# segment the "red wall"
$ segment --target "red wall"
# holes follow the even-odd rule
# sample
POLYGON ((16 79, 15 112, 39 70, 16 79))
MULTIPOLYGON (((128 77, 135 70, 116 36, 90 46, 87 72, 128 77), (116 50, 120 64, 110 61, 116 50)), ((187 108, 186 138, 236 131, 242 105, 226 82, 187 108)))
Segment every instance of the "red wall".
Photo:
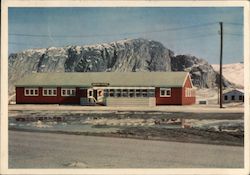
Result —
POLYGON ((59 87, 57 87, 57 96, 42 96, 42 87, 39 87, 39 92, 38 96, 24 96, 24 88, 22 87, 16 87, 16 103, 19 104, 80 104, 80 98, 82 97, 86 97, 87 95, 87 89, 82 89, 76 88, 76 96, 61 96, 61 88, 59 87))
POLYGON ((171 97, 160 97, 160 89, 158 86, 155 90, 156 101, 156 105, 181 105, 182 103, 182 88, 171 88, 171 97))
MULTIPOLYGON (((87 89, 82 89, 76 88, 76 96, 70 97, 65 96, 61 96, 61 88, 57 86, 57 96, 42 96, 42 87, 39 87, 39 92, 38 96, 24 96, 24 88, 22 87, 16 87, 16 103, 19 104, 80 104, 80 98, 83 97, 87 97, 87 89)), ((188 77, 184 85, 184 87, 175 87, 171 88, 171 97, 160 97, 160 87, 156 87, 155 92, 156 101, 156 105, 186 105, 195 104, 195 97, 185 97, 185 87, 188 88, 192 88, 192 86, 190 78, 188 77)))
POLYGON ((187 78, 187 79, 184 85, 184 88, 182 88, 182 95, 183 93, 182 98, 182 104, 184 105, 188 105, 195 104, 196 100, 195 95, 195 93, 193 97, 185 97, 185 87, 188 88, 192 88, 192 86, 190 78, 187 78))
POLYGON ((155 91, 156 99, 156 105, 188 105, 195 104, 196 99, 194 98, 196 97, 185 97, 185 88, 192 88, 192 86, 190 78, 188 77, 184 85, 184 87, 175 87, 171 88, 171 97, 160 97, 160 87, 157 87, 155 91))

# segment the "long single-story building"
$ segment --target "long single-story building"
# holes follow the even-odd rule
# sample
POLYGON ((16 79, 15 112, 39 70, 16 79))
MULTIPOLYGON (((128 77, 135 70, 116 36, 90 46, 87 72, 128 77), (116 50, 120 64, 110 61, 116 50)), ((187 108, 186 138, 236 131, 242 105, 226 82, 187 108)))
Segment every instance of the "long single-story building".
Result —
POLYGON ((244 91, 240 89, 230 89, 223 92, 223 101, 224 103, 237 102, 244 102, 244 91))
POLYGON ((92 105, 117 106, 144 106, 167 105, 190 105, 195 103, 195 93, 190 76, 188 72, 93 72, 89 73, 33 73, 26 76, 16 83, 16 104, 69 104, 92 105))

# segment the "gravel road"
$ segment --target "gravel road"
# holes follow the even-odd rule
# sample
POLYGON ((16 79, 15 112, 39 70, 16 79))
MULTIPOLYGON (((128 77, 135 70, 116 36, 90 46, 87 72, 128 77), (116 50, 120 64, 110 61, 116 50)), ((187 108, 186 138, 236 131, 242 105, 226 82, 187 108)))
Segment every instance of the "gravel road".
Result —
POLYGON ((244 160, 244 147, 199 144, 143 140, 127 139, 74 135, 70 135, 46 133, 38 133, 15 131, 9 131, 9 167, 12 168, 243 168, 244 160))

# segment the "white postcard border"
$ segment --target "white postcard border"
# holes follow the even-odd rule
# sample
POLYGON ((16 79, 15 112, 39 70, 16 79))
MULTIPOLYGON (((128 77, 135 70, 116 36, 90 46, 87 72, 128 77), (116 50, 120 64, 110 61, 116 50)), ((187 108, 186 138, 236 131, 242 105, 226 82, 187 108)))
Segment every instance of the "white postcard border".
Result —
POLYGON ((249 117, 249 92, 250 88, 249 71, 249 43, 250 45, 249 36, 249 1, 188 1, 136 1, 104 1, 62 0, 9 0, 2 0, 1 19, 2 23, 1 32, 1 96, 1 168, 1 174, 233 174, 249 174, 249 156, 250 158, 249 149, 249 131, 250 126, 249 117), (245 128, 244 163, 244 169, 201 169, 192 168, 186 169, 8 169, 8 95, 8 7, 216 7, 244 7, 244 75, 245 96, 244 123, 245 128))

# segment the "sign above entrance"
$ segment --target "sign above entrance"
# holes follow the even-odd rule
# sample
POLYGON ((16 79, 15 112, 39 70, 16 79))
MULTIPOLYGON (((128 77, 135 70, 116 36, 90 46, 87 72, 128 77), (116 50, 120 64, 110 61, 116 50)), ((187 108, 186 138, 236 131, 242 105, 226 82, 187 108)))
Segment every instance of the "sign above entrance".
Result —
POLYGON ((109 83, 93 83, 90 85, 95 86, 102 87, 109 86, 109 83))

